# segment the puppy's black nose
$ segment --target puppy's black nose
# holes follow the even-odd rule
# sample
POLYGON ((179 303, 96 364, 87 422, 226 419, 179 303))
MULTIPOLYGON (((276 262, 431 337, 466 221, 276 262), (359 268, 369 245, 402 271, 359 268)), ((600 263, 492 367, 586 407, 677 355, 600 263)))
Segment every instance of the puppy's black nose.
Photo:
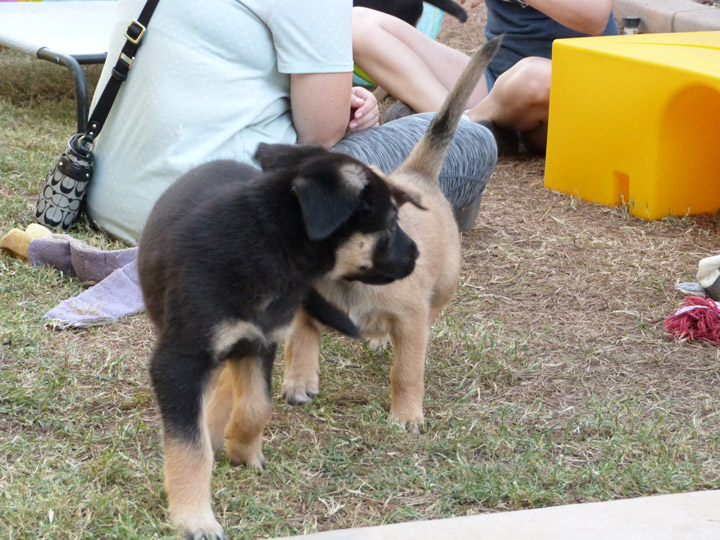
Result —
POLYGON ((408 254, 410 258, 411 256, 413 260, 416 260, 419 256, 420 253, 418 248, 415 242, 412 242, 410 246, 408 248, 408 254))

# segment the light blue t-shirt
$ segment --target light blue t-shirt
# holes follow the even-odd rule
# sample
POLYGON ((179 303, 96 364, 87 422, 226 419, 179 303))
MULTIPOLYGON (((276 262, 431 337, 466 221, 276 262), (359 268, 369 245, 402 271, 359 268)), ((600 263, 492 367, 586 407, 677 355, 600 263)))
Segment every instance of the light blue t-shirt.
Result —
MULTIPOLYGON (((181 175, 199 164, 216 159, 229 158, 250 163, 259 142, 295 143, 297 138, 291 119, 289 97, 290 73, 351 72, 353 68, 351 36, 352 0, 172 0, 158 4, 127 80, 122 86, 106 123, 97 140, 95 174, 88 191, 88 214, 100 227, 116 237, 135 243, 152 207, 161 194, 181 175)), ((124 42, 122 36, 130 20, 138 16, 146 0, 117 0, 117 21, 98 88, 103 88, 124 42)))

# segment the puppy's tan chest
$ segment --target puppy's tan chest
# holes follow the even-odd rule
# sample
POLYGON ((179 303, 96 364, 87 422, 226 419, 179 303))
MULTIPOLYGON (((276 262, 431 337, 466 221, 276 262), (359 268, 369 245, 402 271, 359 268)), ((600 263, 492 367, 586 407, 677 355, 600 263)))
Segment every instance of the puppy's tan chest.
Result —
POLYGON ((368 339, 384 339, 390 333, 392 326, 392 316, 379 310, 351 310, 349 312, 349 316, 359 329, 363 338, 368 339))

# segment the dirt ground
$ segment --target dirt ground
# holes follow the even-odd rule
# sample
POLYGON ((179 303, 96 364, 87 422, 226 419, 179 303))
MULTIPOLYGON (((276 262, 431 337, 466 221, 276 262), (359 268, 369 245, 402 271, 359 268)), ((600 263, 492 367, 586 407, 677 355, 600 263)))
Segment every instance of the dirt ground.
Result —
MULTIPOLYGON (((538 362, 547 362, 542 379, 517 390, 521 392, 542 392, 544 401, 553 395, 566 406, 585 398, 591 390, 616 386, 619 392, 642 387, 681 399, 717 391, 718 350, 710 344, 681 343, 668 337, 662 323, 684 297, 673 286, 678 282, 695 280, 698 259, 719 253, 718 215, 690 216, 648 222, 630 215, 625 208, 598 205, 546 189, 543 185, 544 159, 527 155, 501 157, 485 192, 476 227, 464 234, 464 285, 481 300, 472 304, 475 318, 502 321, 502 328, 514 333, 517 340, 533 350, 538 362), (567 382, 584 380, 583 384, 572 384, 573 391, 568 393, 567 382)), ((484 6, 470 11, 468 23, 461 24, 446 16, 438 40, 468 52, 483 42, 484 6)))
MULTIPOLYGON (((365 345, 329 336, 324 342, 320 396, 306 407, 291 407, 279 398, 283 358, 275 369, 275 407, 265 436, 269 469, 262 475, 219 459, 213 475, 213 506, 232 537, 262 538, 333 529, 720 487, 720 348, 712 344, 680 341, 667 336, 662 324, 683 299, 674 284, 695 279, 699 259, 720 253, 720 214, 643 221, 623 208, 593 204, 544 188, 544 158, 524 154, 501 157, 484 193, 477 223, 462 236, 463 266, 458 293, 434 325, 426 372, 426 425, 420 438, 388 425, 390 351, 371 352, 365 345)), ((112 538, 167 537, 158 416, 146 372, 154 338, 144 314, 110 326, 78 332, 45 330, 39 319, 47 309, 80 290, 80 284, 52 270, 32 268, 6 258, 1 272, 0 291, 6 311, 0 331, 0 435, 4 478, 12 480, 1 492, 0 538, 112 538)), ((0 162, 0 185, 8 221, 27 216, 43 172, 72 125, 74 103, 67 82, 52 83, 18 63, 17 77, 32 77, 39 91, 0 91, 0 131, 15 157, 0 162), (26 124, 32 126, 21 135, 13 134, 26 124)), ((471 11, 464 26, 446 16, 439 40, 468 53, 482 43, 483 6, 471 11)))
MULTIPOLYGON (((481 45, 484 39, 483 30, 486 19, 486 13, 484 4, 482 4, 473 9, 467 9, 468 15, 468 20, 464 23, 460 23, 452 17, 448 16, 444 16, 440 33, 437 39, 439 41, 464 52, 469 52, 481 45)), ((470 4, 466 4, 466 8, 470 4)))

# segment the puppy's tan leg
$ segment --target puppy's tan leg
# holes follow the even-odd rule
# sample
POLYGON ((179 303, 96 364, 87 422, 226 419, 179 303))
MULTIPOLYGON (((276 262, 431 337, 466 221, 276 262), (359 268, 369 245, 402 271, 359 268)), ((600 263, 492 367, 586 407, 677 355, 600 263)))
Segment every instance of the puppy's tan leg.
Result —
POLYGON ((394 352, 394 361, 390 372, 391 386, 391 418, 403 425, 411 425, 416 433, 424 420, 422 403, 424 395, 424 373, 429 330, 427 313, 423 312, 408 315, 401 321, 397 321, 391 330, 394 352))
POLYGON ((211 384, 211 388, 206 408, 207 412, 207 420, 211 443, 213 451, 217 451, 224 448, 225 440, 225 430, 231 415, 233 405, 232 382, 232 374, 225 365, 216 376, 215 384, 211 384))
POLYGON ((285 370, 284 379, 281 390, 283 399, 294 406, 310 402, 319 393, 319 348, 322 330, 320 325, 301 310, 297 314, 293 321, 291 332, 285 343, 285 370))
POLYGON ((238 360, 228 360, 226 368, 232 393, 232 410, 225 431, 225 450, 232 463, 237 464, 245 463, 249 468, 264 469, 265 459, 262 452, 262 433, 271 412, 271 404, 267 373, 260 358, 249 357, 238 360))
POLYGON ((196 440, 190 441, 180 438, 176 439, 166 435, 164 442, 165 462, 165 483, 168 496, 170 517, 171 521, 184 530, 187 538, 225 539, 223 529, 215 519, 211 507, 211 491, 210 484, 213 461, 213 455, 209 440, 209 435, 203 421, 200 435, 196 440))

